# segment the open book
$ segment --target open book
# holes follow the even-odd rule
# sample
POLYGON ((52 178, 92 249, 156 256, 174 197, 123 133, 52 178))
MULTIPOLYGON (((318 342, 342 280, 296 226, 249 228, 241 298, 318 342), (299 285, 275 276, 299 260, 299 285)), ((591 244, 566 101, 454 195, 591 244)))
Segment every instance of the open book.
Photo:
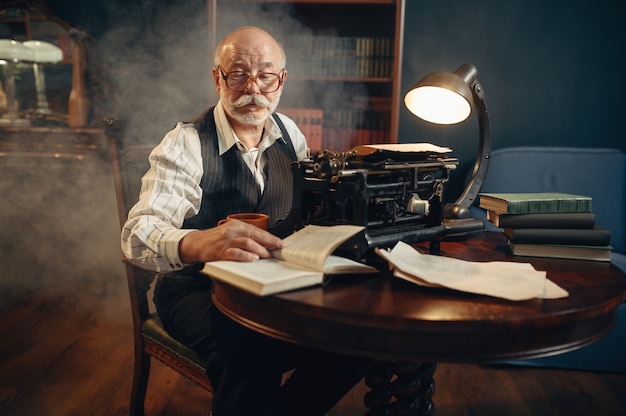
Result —
POLYGON ((203 267, 202 272, 217 280, 223 281, 255 294, 262 296, 325 283, 329 275, 347 274, 378 273, 377 269, 350 259, 331 255, 334 250, 342 243, 361 231, 364 227, 349 225, 321 226, 309 225, 284 239, 284 248, 273 252, 273 259, 262 259, 252 262, 220 261, 207 262, 203 267))

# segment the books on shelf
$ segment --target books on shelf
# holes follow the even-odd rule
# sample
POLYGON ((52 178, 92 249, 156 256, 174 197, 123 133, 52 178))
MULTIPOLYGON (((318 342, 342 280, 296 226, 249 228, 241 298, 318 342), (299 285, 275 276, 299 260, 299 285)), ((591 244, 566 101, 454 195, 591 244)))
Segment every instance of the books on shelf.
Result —
POLYGON ((277 111, 284 114, 293 120, 304 135, 308 146, 312 153, 323 149, 322 139, 323 127, 323 110, 314 108, 282 108, 277 111))
POLYGON ((356 77, 389 77, 392 71, 393 61, 393 43, 391 38, 385 37, 357 37, 355 50, 356 60, 356 77))
POLYGON ((356 132, 351 142, 351 147, 358 145, 369 144, 388 143, 391 126, 391 111, 392 103, 390 97, 371 97, 367 98, 361 98, 362 105, 355 105, 358 117, 356 121, 356 132))
POLYGON ((509 241, 508 245, 513 255, 520 256, 543 257, 600 261, 610 262, 611 246, 595 246, 573 245, 530 244, 516 243, 509 241))
POLYGON ((309 225, 284 239, 284 248, 275 251, 271 259, 261 259, 253 262, 215 261, 205 263, 202 272, 217 280, 231 284, 256 295, 263 296, 325 283, 334 275, 354 275, 378 273, 377 269, 350 259, 330 255, 339 245, 363 230, 363 227, 350 225, 322 226, 309 225))
POLYGON ((595 214, 591 212, 575 213, 547 213, 525 214, 501 214, 494 211, 488 210, 486 214, 489 221, 499 228, 539 228, 562 229, 572 228, 579 229, 590 229, 594 227, 595 221, 595 214))
POLYGON ((393 70, 394 54, 394 43, 391 37, 316 36, 306 35, 293 35, 285 38, 283 44, 290 61, 290 71, 306 77, 368 78, 390 78, 393 70))
POLYGON ((340 150, 347 150, 358 145, 384 143, 388 143, 391 126, 391 99, 387 97, 356 97, 353 106, 348 109, 340 109, 325 112, 321 109, 315 108, 280 108, 276 110, 292 119, 306 137, 309 149, 314 153, 324 149, 340 150))
POLYGON ((587 196, 564 193, 548 192, 542 193, 480 193, 480 199, 479 206, 484 209, 494 211, 501 214, 515 214, 569 212, 591 212, 591 208, 592 198, 587 196))
POLYGON ((595 215, 591 210, 592 198, 587 196, 561 193, 502 193, 498 194, 481 194, 480 206, 487 209, 487 219, 502 230, 508 241, 508 246, 513 255, 603 261, 610 261, 610 253, 612 249, 610 242, 611 237, 610 230, 597 226, 595 222, 595 215))

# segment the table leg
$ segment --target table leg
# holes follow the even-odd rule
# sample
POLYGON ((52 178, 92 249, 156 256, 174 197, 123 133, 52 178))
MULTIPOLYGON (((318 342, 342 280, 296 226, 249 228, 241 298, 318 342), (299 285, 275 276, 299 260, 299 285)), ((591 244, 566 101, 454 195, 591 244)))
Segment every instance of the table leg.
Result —
POLYGON ((432 399, 435 389, 434 375, 436 368, 436 363, 392 362, 382 362, 372 367, 370 372, 365 378, 365 383, 371 390, 364 396, 364 403, 369 410, 365 416, 432 416, 434 412, 434 405, 432 399))

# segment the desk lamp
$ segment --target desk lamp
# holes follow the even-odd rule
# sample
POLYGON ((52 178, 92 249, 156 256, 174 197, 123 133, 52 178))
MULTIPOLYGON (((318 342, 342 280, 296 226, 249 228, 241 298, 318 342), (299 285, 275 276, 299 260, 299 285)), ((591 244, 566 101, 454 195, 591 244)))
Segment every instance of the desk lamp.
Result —
POLYGON ((43 65, 48 64, 57 63, 61 61, 63 57, 62 50, 57 46, 47 42, 35 40, 23 41, 23 45, 29 48, 33 51, 33 67, 37 96, 37 108, 35 112, 38 115, 47 115, 51 113, 46 94, 45 80, 44 76, 43 65))
POLYGON ((484 229, 482 221, 471 218, 469 208, 475 200, 486 177, 490 155, 491 145, 490 122, 483 89, 478 81, 476 67, 470 64, 464 64, 453 73, 447 72, 438 72, 427 75, 418 81, 405 95, 404 102, 408 110, 423 120, 436 124, 455 124, 465 121, 471 113, 472 102, 476 110, 479 124, 479 149, 471 177, 463 192, 457 200, 444 206, 444 224, 449 234, 457 234, 484 229))
POLYGON ((26 119, 20 118, 17 113, 15 99, 15 80, 14 76, 15 64, 22 61, 32 61, 33 57, 33 52, 19 41, 3 39, 0 39, 0 61, 5 67, 4 73, 5 77, 5 89, 7 97, 7 111, 0 119, 0 125, 15 126, 27 126, 31 123, 26 119))

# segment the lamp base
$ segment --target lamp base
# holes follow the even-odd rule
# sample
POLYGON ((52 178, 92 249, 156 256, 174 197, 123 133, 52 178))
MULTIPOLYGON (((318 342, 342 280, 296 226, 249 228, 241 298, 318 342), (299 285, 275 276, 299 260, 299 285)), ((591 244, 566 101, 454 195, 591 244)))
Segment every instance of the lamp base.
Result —
POLYGON ((455 236, 455 237, 466 236, 471 233, 475 232, 484 231, 485 227, 483 221, 472 217, 468 208, 459 204, 455 204, 449 203, 444 206, 444 215, 443 224, 446 231, 445 234, 450 237, 455 236))
POLYGON ((471 233, 484 231, 485 229, 484 223, 481 220, 473 218, 469 218, 465 219, 444 219, 443 223, 445 230, 445 235, 449 237, 456 236, 466 236, 471 233))

